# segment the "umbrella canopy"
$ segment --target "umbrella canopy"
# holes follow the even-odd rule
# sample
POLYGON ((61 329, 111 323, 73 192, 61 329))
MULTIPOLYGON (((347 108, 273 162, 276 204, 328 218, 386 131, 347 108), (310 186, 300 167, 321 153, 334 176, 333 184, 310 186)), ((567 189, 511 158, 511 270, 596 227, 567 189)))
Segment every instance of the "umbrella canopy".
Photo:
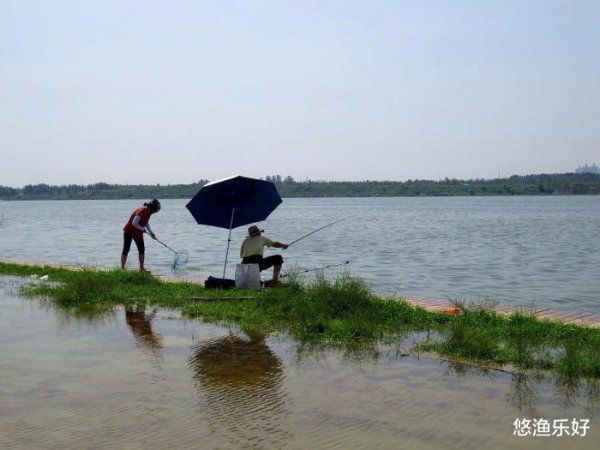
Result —
POLYGON ((241 176, 236 176, 211 182, 204 185, 186 206, 198 224, 206 225, 229 229, 229 235, 223 272, 223 279, 225 276, 232 229, 244 225, 265 220, 269 215, 282 201, 273 183, 267 181, 241 176))
POLYGON ((230 229, 264 220, 270 215, 282 201, 273 182, 240 176, 236 176, 211 182, 204 185, 186 206, 198 224, 206 225, 230 229))

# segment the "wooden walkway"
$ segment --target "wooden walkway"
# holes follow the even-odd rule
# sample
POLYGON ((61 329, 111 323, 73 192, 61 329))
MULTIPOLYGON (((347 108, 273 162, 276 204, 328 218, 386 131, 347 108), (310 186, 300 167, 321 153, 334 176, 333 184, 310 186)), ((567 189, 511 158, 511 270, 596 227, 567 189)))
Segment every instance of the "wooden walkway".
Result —
MULTIPOLYGON (((502 315, 508 316, 516 312, 522 312, 525 314, 529 314, 541 320, 548 320, 596 328, 600 328, 600 313, 591 313, 559 310, 547 308, 545 309, 533 309, 528 307, 510 306, 505 306, 499 305, 490 309, 502 315)), ((421 307, 429 311, 438 312, 445 312, 449 314, 455 314, 459 312, 450 300, 437 300, 421 298, 400 298, 412 305, 421 307)))

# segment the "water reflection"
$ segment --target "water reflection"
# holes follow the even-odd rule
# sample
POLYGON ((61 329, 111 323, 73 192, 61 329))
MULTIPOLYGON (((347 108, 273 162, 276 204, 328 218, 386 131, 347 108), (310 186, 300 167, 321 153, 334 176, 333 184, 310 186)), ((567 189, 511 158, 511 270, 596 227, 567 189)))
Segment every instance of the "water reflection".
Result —
POLYGON ((567 409, 577 407, 581 401, 585 401, 584 409, 593 415, 596 409, 600 404, 600 379, 592 378, 587 379, 574 377, 551 377, 538 372, 508 371, 503 369, 480 366, 463 362, 445 361, 447 365, 446 376, 453 375, 459 379, 466 379, 476 376, 488 378, 493 378, 498 376, 507 375, 511 377, 510 383, 506 397, 509 403, 519 411, 531 414, 537 413, 539 407, 538 403, 542 397, 541 390, 542 385, 547 384, 553 385, 555 397, 560 401, 563 409, 567 409))
POLYGON ((587 399, 587 409, 591 411, 594 407, 600 403, 600 379, 590 379, 584 380, 577 378, 559 377, 555 383, 555 394, 563 400, 563 408, 571 407, 577 404, 580 399, 587 399))
POLYGON ((282 363, 266 343, 266 335, 258 331, 246 332, 247 337, 241 337, 231 333, 226 336, 202 342, 194 346, 189 361, 200 397, 209 409, 210 425, 213 432, 224 433, 230 447, 250 447, 282 446, 292 435, 286 428, 286 423, 289 413, 286 407, 288 394, 284 387, 284 368, 282 363))
POLYGON ((159 350, 163 348, 161 336, 153 332, 151 323, 157 312, 157 308, 153 308, 149 314, 147 314, 145 305, 128 306, 125 307, 125 317, 127 325, 130 327, 136 342, 137 346, 143 350, 159 350))
POLYGON ((49 300, 44 300, 39 303, 47 309, 55 312, 60 328, 65 329, 74 325, 85 325, 95 327, 100 327, 114 320, 116 316, 114 309, 105 307, 73 307, 67 306, 61 307, 57 307, 49 300))
POLYGON ((517 373, 512 375, 512 378, 509 390, 508 397, 510 404, 516 407, 519 411, 534 414, 537 407, 538 387, 540 383, 522 373, 517 373))
MULTIPOLYGON (((258 331, 246 331, 244 337, 230 332, 225 336, 201 342, 191 347, 191 356, 188 361, 193 371, 193 378, 200 397, 210 410, 210 423, 216 429, 228 429, 236 439, 252 439, 258 442, 286 440, 290 433, 285 429, 287 392, 284 384, 285 372, 283 364, 267 343, 265 334, 258 331), (264 428, 248 426, 257 421, 264 424, 264 428)), ((600 404, 600 379, 555 376, 548 372, 525 372, 481 365, 460 361, 443 360, 445 375, 467 380, 473 377, 494 378, 505 375, 511 378, 504 396, 517 411, 533 414, 539 410, 544 385, 553 387, 554 396, 564 409, 582 406, 593 414, 600 404)), ((332 347, 320 342, 297 342, 295 346, 295 362, 327 360, 332 351, 340 358, 359 366, 376 364, 383 360, 399 360, 410 355, 410 344, 420 340, 418 333, 404 337, 402 345, 382 346, 372 343, 332 347)), ((159 309, 148 310, 144 304, 125 307, 125 320, 136 342, 136 347, 151 357, 154 368, 162 368, 164 347, 162 335, 153 329, 153 322, 159 309)), ((48 309, 55 309, 62 328, 77 323, 101 325, 114 315, 114 311, 84 307, 60 307, 42 299, 41 303, 48 309)), ((16 286, 5 279, 0 285, 6 293, 16 286)), ((234 440, 232 446, 243 442, 234 440)))
MULTIPOLYGON (((355 346, 333 348, 329 345, 300 342, 281 358, 263 332, 226 333, 223 328, 191 321, 189 327, 181 320, 164 320, 161 311, 140 304, 109 311, 86 308, 61 308, 44 301, 44 308, 23 308, 19 302, 13 309, 3 307, 0 317, 0 333, 4 346, 3 389, 10 394, 9 405, 0 414, 9 418, 19 440, 39 435, 43 440, 63 424, 78 426, 55 413, 57 405, 76 412, 98 422, 115 421, 94 436, 114 434, 113 423, 122 422, 123 436, 150 427, 152 440, 173 439, 172 443, 202 442, 209 449, 217 441, 219 448, 295 446, 299 448, 323 447, 329 435, 349 443, 371 441, 376 448, 379 435, 387 446, 399 436, 435 436, 443 417, 454 410, 458 419, 445 421, 463 430, 462 419, 477 417, 483 405, 510 425, 516 410, 528 416, 559 416, 566 411, 574 417, 596 417, 600 411, 600 380, 552 378, 549 372, 542 375, 504 371, 464 363, 418 361, 409 349, 424 336, 409 334, 403 344, 355 346), (28 421, 47 424, 47 435, 21 425, 28 421), (106 367, 115 367, 115 376, 103 378, 106 367), (460 410, 444 402, 449 398, 460 402, 460 410), (60 333, 55 335, 57 317, 61 326, 60 333), (118 393, 111 397, 105 394, 112 389, 118 393)), ((0 285, 7 297, 18 291, 19 283, 0 276, 0 285)), ((464 429, 465 448, 476 448, 479 434, 464 429)), ((154 448, 182 448, 177 445, 158 445, 154 448)), ((490 432, 494 437, 503 436, 503 430, 490 432)))
POLYGON ((154 308, 147 312, 145 303, 135 305, 125 305, 125 320, 134 337, 136 347, 144 354, 148 356, 153 367, 158 370, 152 375, 161 379, 165 376, 162 372, 163 360, 163 349, 162 336, 154 331, 153 332, 152 321, 156 316, 158 308, 154 308))

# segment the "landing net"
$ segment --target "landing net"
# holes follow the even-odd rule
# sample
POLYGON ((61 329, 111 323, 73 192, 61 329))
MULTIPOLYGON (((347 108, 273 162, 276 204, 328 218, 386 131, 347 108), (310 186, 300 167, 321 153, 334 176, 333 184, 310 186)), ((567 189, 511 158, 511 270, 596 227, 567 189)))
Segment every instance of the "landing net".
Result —
POLYGON ((182 268, 186 265, 187 265, 189 257, 188 252, 187 250, 180 250, 175 253, 174 261, 173 264, 172 268, 174 271, 182 268))

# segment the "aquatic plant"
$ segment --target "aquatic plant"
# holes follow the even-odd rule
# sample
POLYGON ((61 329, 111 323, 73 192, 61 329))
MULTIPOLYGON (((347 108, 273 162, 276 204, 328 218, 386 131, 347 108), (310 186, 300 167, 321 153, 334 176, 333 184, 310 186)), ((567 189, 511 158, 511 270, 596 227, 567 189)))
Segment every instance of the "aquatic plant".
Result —
POLYGON ((431 312, 410 305, 400 299, 387 299, 374 295, 364 281, 346 274, 331 280, 319 273, 314 281, 304 283, 292 276, 279 288, 256 291, 234 290, 206 290, 197 284, 164 282, 144 273, 119 270, 84 270, 0 263, 0 274, 35 277, 48 276, 49 282, 35 282, 25 286, 24 295, 45 297, 60 307, 104 311, 118 304, 131 305, 148 305, 179 309, 184 317, 203 319, 208 322, 230 324, 246 329, 258 328, 267 332, 293 337, 304 349, 333 347, 351 354, 364 349, 375 355, 379 344, 397 344, 409 334, 424 336, 412 350, 418 352, 433 352, 450 360, 469 361, 500 367, 513 367, 519 370, 553 371, 565 378, 581 377, 600 378, 600 330, 537 319, 530 314, 519 312, 509 317, 500 316, 485 305, 469 305, 457 301, 461 313, 452 315, 431 312))
POLYGON ((600 378, 600 357, 597 351, 600 346, 600 330, 591 328, 537 319, 532 315, 517 312, 508 317, 504 317, 494 312, 481 309, 470 311, 468 309, 455 316, 441 329, 439 336, 420 343, 419 349, 429 351, 434 351, 447 356, 468 358, 500 365, 509 364, 520 370, 532 369, 539 370, 553 370, 567 377, 579 376, 600 378))

